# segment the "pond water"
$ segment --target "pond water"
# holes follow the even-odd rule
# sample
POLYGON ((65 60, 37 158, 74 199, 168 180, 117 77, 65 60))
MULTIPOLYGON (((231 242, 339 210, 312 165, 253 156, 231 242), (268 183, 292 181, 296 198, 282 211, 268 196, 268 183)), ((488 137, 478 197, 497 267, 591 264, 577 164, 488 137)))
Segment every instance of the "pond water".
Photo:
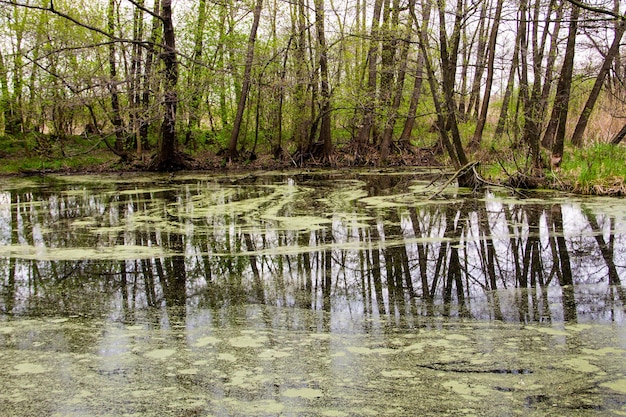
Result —
POLYGON ((506 190, 477 191, 448 188, 437 194, 444 182, 437 171, 299 171, 216 175, 212 174, 59 176, 0 179, 0 415, 15 416, 228 416, 603 415, 626 415, 626 288, 621 282, 626 273, 626 200, 606 198, 586 198, 543 192, 516 198, 506 190))

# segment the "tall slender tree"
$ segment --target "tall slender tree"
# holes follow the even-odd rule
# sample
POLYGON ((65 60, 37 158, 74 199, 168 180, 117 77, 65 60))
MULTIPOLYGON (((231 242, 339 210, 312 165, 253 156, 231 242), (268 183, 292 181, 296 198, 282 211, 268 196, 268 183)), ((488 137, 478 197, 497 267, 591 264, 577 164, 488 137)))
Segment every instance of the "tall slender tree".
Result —
POLYGON ((234 159, 238 156, 237 145, 247 99, 251 83, 251 74, 254 57, 255 45, 257 37, 257 32, 261 15, 263 0, 257 0, 253 13, 253 20, 248 39, 247 51, 245 61, 245 66, 242 86, 232 131, 230 137, 228 153, 230 159, 234 159))

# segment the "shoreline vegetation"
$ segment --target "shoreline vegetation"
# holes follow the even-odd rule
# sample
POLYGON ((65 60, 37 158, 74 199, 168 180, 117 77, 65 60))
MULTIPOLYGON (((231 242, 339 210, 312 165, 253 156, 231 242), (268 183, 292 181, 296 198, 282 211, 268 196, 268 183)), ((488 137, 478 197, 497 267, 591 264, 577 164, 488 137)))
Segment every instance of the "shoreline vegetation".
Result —
MULTIPOLYGON (((183 153, 186 163, 184 171, 225 172, 319 168, 340 169, 357 168, 432 167, 439 168, 447 179, 446 186, 456 182, 465 169, 471 170, 477 179, 475 187, 494 186, 507 188, 512 191, 536 188, 563 191, 581 195, 626 196, 626 149, 619 145, 599 144, 566 152, 558 170, 546 168, 541 176, 530 175, 528 167, 518 165, 513 154, 505 155, 493 148, 487 151, 481 149, 468 156, 474 160, 459 170, 454 170, 447 160, 444 151, 434 141, 434 145, 419 147, 411 144, 396 148, 386 159, 384 164, 379 163, 381 157, 374 147, 358 154, 349 145, 335 148, 331 157, 324 160, 311 157, 305 159, 285 152, 278 158, 269 154, 251 155, 230 161, 225 150, 206 149, 183 153)), ((55 174, 82 174, 140 172, 150 171, 150 164, 154 157, 154 151, 145 150, 140 157, 121 158, 109 149, 102 138, 78 136, 52 141, 45 150, 40 147, 46 135, 30 134, 19 139, 6 136, 0 139, 1 177, 55 174)))

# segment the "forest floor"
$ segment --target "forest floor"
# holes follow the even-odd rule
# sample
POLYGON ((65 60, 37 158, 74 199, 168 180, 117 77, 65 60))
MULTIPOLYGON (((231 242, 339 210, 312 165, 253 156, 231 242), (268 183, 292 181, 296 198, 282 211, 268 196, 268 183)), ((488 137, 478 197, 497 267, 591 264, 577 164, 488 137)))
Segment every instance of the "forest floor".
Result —
MULTIPOLYGON (((278 159, 266 153, 252 156, 244 155, 235 161, 231 161, 222 153, 209 150, 196 152, 185 157, 189 170, 215 172, 263 171, 302 168, 320 168, 343 169, 350 168, 439 167, 453 176, 456 172, 449 164, 442 150, 435 147, 421 147, 407 145, 401 147, 397 146, 384 163, 380 164, 380 155, 374 147, 356 149, 350 146, 335 149, 328 161, 309 155, 305 157, 294 156, 286 152, 278 159)), ((581 194, 620 196, 626 195, 625 176, 599 171, 600 176, 581 181, 581 171, 588 168, 577 166, 566 166, 557 171, 545 170, 546 174, 540 177, 528 175, 527 170, 512 163, 515 156, 499 152, 480 151, 469 159, 482 162, 480 166, 472 166, 479 180, 477 185, 501 185, 505 187, 526 189, 535 188, 553 189, 581 194)), ((141 157, 125 162, 106 148, 90 149, 84 144, 80 146, 69 145, 48 149, 44 152, 31 149, 6 149, 0 152, 0 176, 21 175, 39 175, 52 173, 79 174, 115 172, 137 172, 146 171, 154 155, 147 151, 141 157)), ((579 157, 589 167, 603 166, 607 155, 592 154, 579 157), (600 157, 598 161, 592 159, 600 157)), ((611 160, 616 160, 614 152, 609 149, 611 160)))

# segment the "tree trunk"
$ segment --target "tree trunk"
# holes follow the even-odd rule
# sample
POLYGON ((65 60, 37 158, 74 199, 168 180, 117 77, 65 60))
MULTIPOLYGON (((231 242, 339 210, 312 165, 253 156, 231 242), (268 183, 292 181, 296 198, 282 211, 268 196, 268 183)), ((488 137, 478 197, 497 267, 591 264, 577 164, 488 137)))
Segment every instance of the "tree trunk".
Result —
MULTIPOLYGON (((125 149, 125 137, 123 121, 121 117, 118 91, 117 85, 116 51, 114 42, 109 42, 109 72, 110 78, 107 85, 111 96, 111 119, 115 132, 115 144, 114 146, 116 155, 121 155, 123 160, 127 159, 125 149)), ((109 0, 107 15, 109 36, 113 39, 115 38, 115 0, 109 0)))
POLYGON ((253 22, 248 40, 248 44, 245 62, 244 76, 238 104, 237 111, 230 138, 228 151, 230 159, 235 159, 237 156, 237 151, 238 139, 248 94, 249 92, 251 80, 251 71, 254 58, 254 48, 256 40, 256 36, 262 9, 263 0, 257 0, 253 14, 253 22))
MULTIPOLYGON (((424 58, 424 65, 427 72, 427 78, 430 88, 437 118, 438 131, 442 142, 447 151, 453 165, 457 170, 467 163, 462 147, 459 153, 449 138, 446 128, 449 107, 444 109, 439 99, 440 93, 435 75, 428 52, 428 40, 426 32, 418 31, 420 49, 424 58), (459 159, 460 157, 465 158, 463 163, 459 159)), ((463 185, 470 185, 468 180, 468 184, 462 183, 468 178, 465 177, 458 182, 463 185)), ((414 15, 414 19, 417 20, 414 15)))
MULTIPOLYGON (((411 15, 406 27, 399 56, 399 65, 395 87, 392 91, 393 93, 393 100, 387 113, 387 118, 383 132, 380 147, 380 163, 385 163, 390 151, 393 133, 399 109, 402 102, 407 65, 409 48, 411 41, 411 34, 413 30, 413 15, 411 15)), ((412 10, 415 6, 415 0, 410 0, 408 7, 412 10)))
MULTIPOLYGON (((413 127, 415 122, 417 107, 419 103, 423 81, 424 61, 424 56, 421 48, 418 52, 414 83, 408 110, 407 116, 401 136, 399 140, 406 142, 410 140, 413 127)), ((422 20, 422 25, 420 28, 413 8, 411 9, 412 20, 416 26, 416 30, 421 33, 420 38, 426 38, 426 33, 430 19, 431 9, 431 2, 428 1, 423 3, 422 20)))
POLYGON ((612 44, 605 56, 603 64, 597 76, 591 91, 575 128, 572 138, 572 145, 579 147, 583 144, 583 136, 585 131, 592 111, 598 98, 606 77, 610 70, 614 59, 619 51, 620 43, 626 28, 626 23, 623 21, 618 21, 612 44))
POLYGON ((190 74, 189 73, 188 93, 192 93, 189 99, 189 109, 188 122, 186 134, 185 143, 195 148, 197 140, 195 137, 195 132, 198 128, 200 123, 200 106, 204 95, 201 80, 202 73, 200 63, 202 59, 204 30, 206 21, 206 0, 199 0, 198 5, 198 16, 194 36, 194 43, 190 74))
POLYGON ((375 101, 376 97, 377 71, 379 44, 380 22, 383 0, 375 0, 372 18, 370 42, 367 58, 368 71, 367 74, 367 84, 363 96, 364 102, 360 105, 363 109, 363 114, 357 135, 357 143, 361 145, 368 144, 374 121, 374 115, 376 106, 375 101))
POLYGON ((165 95, 164 99, 165 113, 163 119, 161 130, 161 137, 159 150, 155 158, 150 165, 151 169, 159 171, 167 171, 183 169, 187 166, 183 155, 178 153, 176 130, 176 116, 178 101, 177 90, 177 86, 179 74, 175 38, 175 33, 172 18, 172 0, 163 0, 161 18, 162 18, 164 42, 164 49, 161 56, 164 64, 165 73, 164 82, 165 95))
POLYGON ((612 139, 610 143, 614 145, 618 145, 626 136, 626 123, 621 129, 612 139))
POLYGON ((293 134, 292 138, 301 156, 309 151, 308 128, 307 124, 311 120, 307 115, 307 89, 308 79, 310 75, 307 71, 306 50, 306 44, 307 38, 306 33, 308 29, 305 2, 305 0, 297 0, 294 4, 295 9, 292 16, 292 30, 294 41, 294 62, 295 84, 293 93, 295 109, 293 112, 293 134))
MULTIPOLYGON (((461 27, 463 16, 463 0, 458 0, 455 20, 453 32, 449 43, 445 25, 446 21, 445 2, 442 0, 438 0, 439 16, 440 25, 439 30, 441 68, 442 74, 442 85, 445 101, 445 110, 446 122, 450 125, 455 157, 452 159, 457 161, 459 168, 467 164, 468 162, 462 143, 457 121, 456 112, 456 106, 454 97, 456 68, 461 27)), ((439 128, 445 130, 445 125, 439 128)))
POLYGON ((8 73, 7 69, 5 65, 3 54, 0 48, 0 109, 1 115, 0 124, 4 130, 0 131, 0 135, 4 135, 7 129, 7 122, 11 119, 10 103, 10 99, 8 77, 8 73))
POLYGON ((528 74, 528 37, 527 33, 528 25, 528 0, 522 0, 520 4, 520 13, 521 17, 519 26, 520 58, 520 93, 524 114, 522 140, 528 145, 532 162, 532 166, 534 170, 541 170, 541 158, 539 142, 539 131, 538 124, 535 118, 534 109, 534 105, 530 96, 530 92, 528 74))
MULTIPOLYGON (((486 46, 487 33, 488 27, 485 27, 487 22, 486 15, 487 10, 490 9, 490 4, 486 1, 485 1, 481 10, 478 27, 476 31, 478 35, 478 41, 476 51, 475 68, 475 72, 469 99, 468 105, 465 111, 468 118, 474 108, 477 114, 480 101, 480 89, 485 66, 485 58, 489 52, 486 46)), ((494 25, 497 23, 494 19, 494 25)))
POLYGON ((552 119, 556 121, 557 130, 555 135, 551 161, 554 166, 559 166, 561 160, 563 155, 568 109, 572 79, 578 22, 580 10, 579 6, 573 6, 570 18, 569 31, 564 60, 557 88, 552 115, 552 119))
POLYGON ((494 136, 495 140, 499 140, 502 136, 508 116, 508 110, 515 83, 515 75, 519 70, 519 49, 520 45, 519 30, 516 37, 511 66, 502 102, 502 106, 500 110, 500 113, 494 136))
POLYGON ((131 116, 134 136, 136 143, 136 152, 140 159, 143 151, 142 143, 142 139, 140 134, 141 126, 140 109, 141 111, 141 92, 140 88, 141 82, 141 74, 143 47, 139 43, 143 41, 144 32, 143 13, 144 1, 140 0, 134 11, 133 20, 133 38, 134 42, 132 48, 131 75, 129 93, 132 105, 132 109, 131 116))
MULTIPOLYGON (((555 71, 555 66, 558 55, 558 48, 560 45, 559 33, 563 16, 565 1, 561 1, 556 9, 556 15, 554 21, 554 29, 551 38, 550 48, 548 54, 547 62, 545 66, 545 75, 542 90, 540 84, 540 79, 536 83, 536 91, 533 102, 536 103, 536 112, 540 124, 543 125, 543 120, 548 107, 549 98, 553 83, 553 74, 555 71), (541 89, 541 94, 538 93, 541 89)), ((541 144, 547 148, 551 148, 553 136, 556 126, 554 124, 549 122, 544 134, 541 144)), ((544 30, 544 34, 541 47, 544 49, 548 30, 544 30)), ((556 0, 552 0, 550 8, 554 7, 556 0)), ((543 52, 538 59, 543 59, 543 52)))
MULTIPOLYGON (((377 112, 384 116, 379 119, 383 120, 388 119, 392 107, 394 79, 396 68, 396 51, 398 43, 398 38, 399 0, 394 0, 390 5, 390 0, 386 0, 384 5, 383 22, 380 33, 382 38, 381 47, 380 86, 378 92, 378 105, 380 110, 377 112)), ((380 145, 381 136, 379 135, 377 127, 380 123, 375 123, 375 127, 374 140, 375 144, 380 145)))
POLYGON ((488 43, 487 50, 488 57, 487 61, 487 72, 484 96, 482 102, 472 142, 474 145, 479 146, 482 140, 482 136, 486 121, 489 108, 491 90, 493 82, 494 72, 494 67, 496 47, 496 43, 504 0, 497 0, 496 10, 493 19, 494 19, 488 43))
POLYGON ((332 153, 333 149, 331 131, 331 119, 330 114, 331 110, 330 101, 330 92, 329 79, 328 62, 324 20, 325 16, 324 11, 324 0, 315 0, 316 29, 319 48, 319 66, 321 79, 320 94, 320 115, 321 119, 320 134, 320 141, 323 145, 323 158, 328 161, 332 153))
POLYGON ((144 68, 141 105, 140 126, 140 141, 147 145, 150 122, 150 117, 149 112, 151 96, 154 89, 154 62, 156 58, 157 52, 154 46, 157 42, 163 26, 159 19, 160 13, 160 0, 155 0, 150 38, 146 50, 146 62, 144 68))

